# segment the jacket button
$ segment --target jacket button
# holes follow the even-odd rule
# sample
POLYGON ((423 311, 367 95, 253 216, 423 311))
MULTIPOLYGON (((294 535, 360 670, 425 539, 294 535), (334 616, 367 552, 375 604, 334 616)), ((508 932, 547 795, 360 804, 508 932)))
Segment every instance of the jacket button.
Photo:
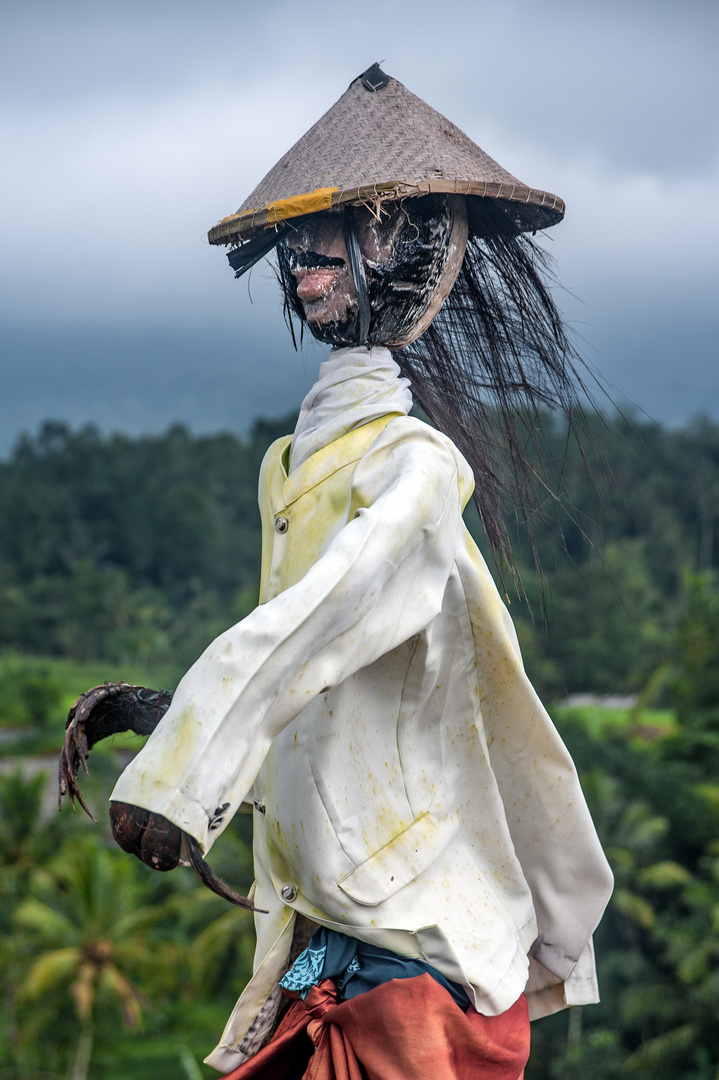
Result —
POLYGON ((275 518, 274 523, 275 530, 279 533, 283 534, 287 532, 289 524, 288 520, 284 515, 280 515, 275 518))
POLYGON ((286 884, 281 888, 280 893, 281 898, 286 902, 289 903, 293 902, 297 896, 297 890, 294 885, 286 884))

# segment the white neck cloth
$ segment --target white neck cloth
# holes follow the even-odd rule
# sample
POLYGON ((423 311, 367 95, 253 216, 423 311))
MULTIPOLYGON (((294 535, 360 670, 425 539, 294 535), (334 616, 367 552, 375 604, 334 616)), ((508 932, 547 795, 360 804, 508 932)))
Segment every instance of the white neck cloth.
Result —
POLYGON ((381 346, 363 347, 332 349, 327 360, 320 364, 318 380, 303 401, 291 445, 289 469, 290 473, 317 451, 356 427, 389 413, 408 414, 413 404, 409 380, 400 376, 400 369, 387 348, 381 346))

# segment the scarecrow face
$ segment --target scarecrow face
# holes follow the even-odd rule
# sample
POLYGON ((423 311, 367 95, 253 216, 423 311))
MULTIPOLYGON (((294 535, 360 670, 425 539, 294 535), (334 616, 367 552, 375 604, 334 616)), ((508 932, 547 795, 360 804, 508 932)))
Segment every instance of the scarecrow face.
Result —
POLYGON ((316 214, 302 225, 279 249, 280 269, 293 310, 304 318, 316 339, 336 347, 365 343, 359 341, 359 308, 357 288, 350 264, 345 237, 348 223, 345 215, 351 214, 363 264, 370 307, 370 324, 366 343, 400 348, 419 337, 431 322, 453 286, 462 263, 467 241, 466 207, 462 198, 441 195, 405 200, 382 210, 379 222, 365 206, 316 214))
POLYGON ((296 232, 288 241, 290 271, 294 280, 294 290, 312 332, 316 334, 316 328, 343 325, 348 321, 352 307, 357 308, 357 298, 343 232, 342 211, 315 215, 296 232))

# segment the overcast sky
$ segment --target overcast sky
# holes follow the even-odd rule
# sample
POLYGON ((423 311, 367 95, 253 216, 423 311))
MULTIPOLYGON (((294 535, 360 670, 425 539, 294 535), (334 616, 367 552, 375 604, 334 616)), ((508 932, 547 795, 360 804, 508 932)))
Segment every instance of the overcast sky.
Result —
POLYGON ((703 411, 719 419, 718 317, 719 167, 718 87, 719 5, 714 0, 566 2, 398 2, 325 6, 231 0, 104 0, 51 2, 3 0, 0 17, 0 349, 0 454, 46 417, 130 431, 160 431, 177 418, 196 430, 245 429, 256 414, 278 415, 298 406, 324 352, 315 345, 296 355, 284 328, 271 269, 260 263, 248 281, 235 282, 222 250, 208 246, 205 233, 216 220, 234 211, 278 158, 343 93, 350 81, 374 61, 446 115, 524 183, 560 194, 567 202, 567 219, 546 236, 567 292, 560 301, 589 361, 605 376, 623 405, 628 399, 661 422, 679 423, 703 411))

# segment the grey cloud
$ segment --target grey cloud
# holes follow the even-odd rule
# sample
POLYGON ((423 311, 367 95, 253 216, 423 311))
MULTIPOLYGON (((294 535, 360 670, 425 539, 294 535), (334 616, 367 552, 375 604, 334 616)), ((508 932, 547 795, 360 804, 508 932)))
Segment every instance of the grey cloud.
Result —
POLYGON ((218 81, 245 91, 254 85, 259 108, 265 88, 276 84, 293 97, 324 85, 328 107, 350 79, 374 59, 386 59, 388 70, 463 125, 482 118, 507 125, 517 138, 530 144, 547 140, 572 155, 591 147, 619 166, 673 172, 704 168, 717 158, 716 127, 706 124, 708 103, 716 101, 719 78, 716 56, 719 10, 716 4, 690 0, 682 5, 651 0, 590 4, 552 0, 540 12, 529 0, 477 5, 448 0, 439 13, 435 2, 401 2, 360 13, 350 6, 335 9, 332 18, 299 19, 296 4, 275 0, 253 7, 228 0, 117 3, 94 0, 26 4, 6 1, 4 44, 0 46, 0 78, 14 99, 48 104, 92 95, 100 99, 127 95, 153 99, 218 81))
MULTIPOLYGON (((276 292, 267 267, 253 272, 250 304, 246 282, 235 283, 221 251, 208 248, 204 234, 216 219, 234 210, 273 163, 339 95, 354 76, 374 59, 460 126, 516 175, 567 199, 568 219, 545 240, 557 256, 561 277, 585 303, 569 301, 568 314, 579 323, 590 354, 619 386, 624 372, 634 397, 655 401, 650 410, 667 417, 680 399, 686 413, 694 400, 719 412, 719 390, 708 360, 713 344, 719 214, 708 193, 718 185, 715 47, 719 5, 608 0, 601 5, 549 0, 540 13, 528 0, 490 4, 399 2, 361 12, 345 5, 328 18, 299 19, 297 4, 278 0, 253 6, 225 0, 23 2, 5 0, 0 41, 0 137, 3 146, 0 286, 6 310, 6 357, 20 357, 21 326, 58 334, 58 355, 70 356, 70 334, 101 400, 101 366, 94 368, 97 341, 133 341, 136 355, 146 334, 145 366, 172 380, 171 348, 191 358, 178 339, 215 341, 224 356, 236 336, 274 357, 284 339, 276 292), (671 389, 679 353, 685 394, 671 389)), ((2 376, 0 400, 13 401, 6 423, 29 402, 31 382, 2 376)), ((226 424, 226 404, 207 385, 194 407, 226 424)), ((240 387, 218 359, 217 381, 240 387)), ((28 368, 42 384, 40 346, 28 368)), ((178 416, 194 398, 171 393, 178 416)), ((264 389, 270 403, 276 387, 266 365, 264 389)), ((67 396, 68 411, 78 406, 77 386, 67 396)), ((125 394, 128 424, 134 414, 125 394)))

